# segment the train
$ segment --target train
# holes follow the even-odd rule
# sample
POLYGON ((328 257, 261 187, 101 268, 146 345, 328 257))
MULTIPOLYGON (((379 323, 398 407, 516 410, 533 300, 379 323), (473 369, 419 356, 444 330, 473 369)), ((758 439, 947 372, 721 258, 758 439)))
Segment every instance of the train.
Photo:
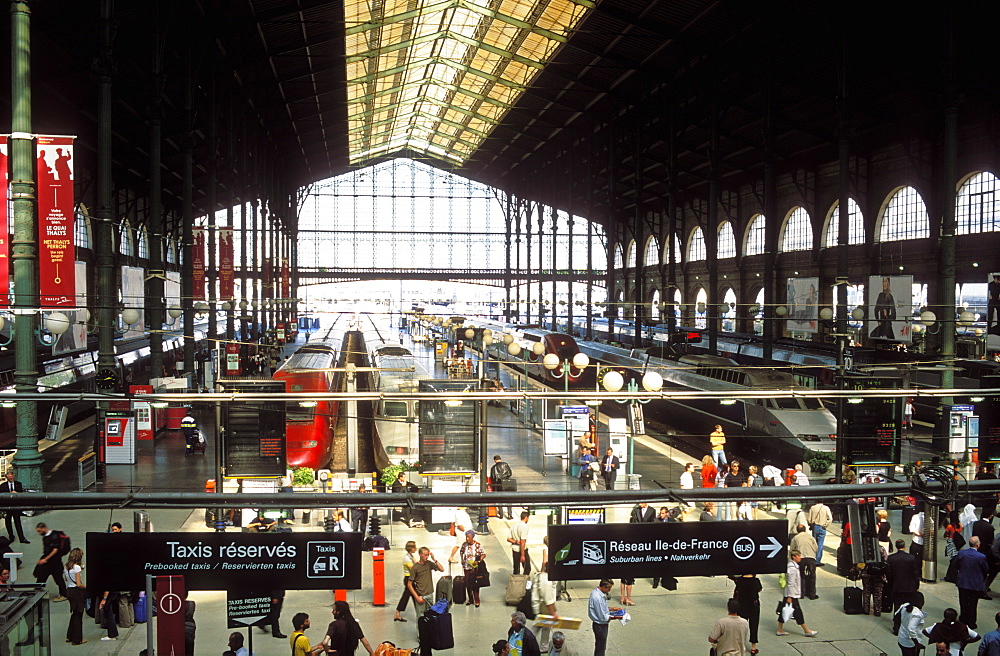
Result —
MULTIPOLYGON (((286 409, 286 465, 292 469, 303 467, 318 470, 327 467, 333 457, 334 433, 338 416, 338 405, 336 401, 319 399, 314 402, 289 402, 286 409)), ((284 382, 286 393, 324 393, 340 390, 341 375, 335 371, 341 340, 334 323, 322 335, 318 333, 292 354, 272 375, 273 380, 284 382)))

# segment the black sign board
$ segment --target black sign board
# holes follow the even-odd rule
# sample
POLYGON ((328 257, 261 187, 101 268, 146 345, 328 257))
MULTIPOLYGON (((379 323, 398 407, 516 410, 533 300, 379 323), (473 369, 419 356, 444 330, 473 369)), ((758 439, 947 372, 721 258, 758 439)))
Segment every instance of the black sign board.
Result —
POLYGON ((270 615, 272 597, 270 593, 260 594, 242 594, 229 591, 227 595, 227 612, 228 628, 240 628, 248 626, 261 625, 265 624, 270 615))
POLYGON ((144 588, 145 575, 184 575, 187 590, 226 590, 244 592, 281 589, 298 590, 361 589, 361 534, 348 532, 332 533, 314 532, 290 533, 179 533, 88 533, 86 549, 90 584, 94 589, 113 590, 131 590, 144 588))
MULTIPOLYGON (((224 403, 222 411, 223 451, 223 470, 226 477, 271 477, 284 476, 286 471, 285 446, 286 404, 279 400, 253 401, 239 400, 224 403)), ((225 392, 273 393, 278 400, 285 391, 285 383, 281 381, 232 380, 220 382, 225 392)))
POLYGON ((975 412, 979 417, 979 437, 978 458, 979 462, 1000 462, 1000 397, 987 397, 982 401, 974 402, 975 412))
POLYGON ((787 563, 787 522, 783 520, 760 520, 751 522, 717 522, 575 525, 553 525, 547 529, 550 549, 548 568, 550 580, 598 580, 602 578, 723 575, 753 573, 779 573, 785 571, 787 563))
POLYGON ((478 417, 479 401, 461 400, 461 393, 479 390, 479 380, 420 380, 419 392, 456 392, 455 400, 421 400, 419 406, 419 456, 422 473, 469 473, 478 471, 479 458, 478 417))
MULTIPOLYGON (((840 438, 843 442, 843 451, 846 462, 855 465, 895 465, 901 461, 901 398, 861 397, 844 399, 840 438)), ((850 378, 846 381, 848 389, 867 390, 897 387, 894 380, 875 378, 856 379, 850 378)))

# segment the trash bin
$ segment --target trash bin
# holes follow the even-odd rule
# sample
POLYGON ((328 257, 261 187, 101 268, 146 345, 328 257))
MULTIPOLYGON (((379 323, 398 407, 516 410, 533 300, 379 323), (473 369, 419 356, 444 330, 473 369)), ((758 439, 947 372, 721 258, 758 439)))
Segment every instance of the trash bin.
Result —
POLYGON ((147 532, 152 532, 152 527, 148 511, 137 510, 133 512, 134 526, 134 531, 138 533, 147 532))
POLYGON ((626 476, 628 488, 630 490, 640 490, 640 480, 643 476, 640 474, 636 474, 627 474, 626 476))

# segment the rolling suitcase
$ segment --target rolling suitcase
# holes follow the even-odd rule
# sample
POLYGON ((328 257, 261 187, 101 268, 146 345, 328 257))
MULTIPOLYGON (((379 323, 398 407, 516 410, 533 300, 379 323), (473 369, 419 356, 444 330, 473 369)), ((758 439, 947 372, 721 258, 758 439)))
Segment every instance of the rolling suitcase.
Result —
POLYGON ((505 605, 512 606, 517 606, 525 596, 527 588, 528 575, 518 574, 511 574, 508 580, 505 595, 505 605))
POLYGON ((453 603, 453 578, 450 574, 440 577, 436 585, 434 599, 437 601, 445 598, 449 603, 453 603))
POLYGON ((857 587, 845 587, 843 592, 844 596, 844 613, 850 615, 859 614, 863 614, 862 589, 857 587))
POLYGON ((451 613, 437 614, 429 611, 418 619, 418 629, 422 645, 426 644, 431 649, 441 650, 454 648, 454 640, 451 613))
POLYGON ((455 604, 462 604, 466 603, 467 595, 466 580, 466 576, 456 576, 453 578, 452 595, 452 602, 455 604))

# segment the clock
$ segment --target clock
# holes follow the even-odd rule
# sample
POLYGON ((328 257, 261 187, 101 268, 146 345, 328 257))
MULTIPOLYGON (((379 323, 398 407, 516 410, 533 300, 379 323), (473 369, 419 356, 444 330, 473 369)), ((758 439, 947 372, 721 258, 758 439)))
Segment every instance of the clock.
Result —
POLYGON ((115 369, 107 368, 101 368, 96 375, 96 384, 99 389, 106 390, 112 390, 118 385, 118 375, 115 369))

